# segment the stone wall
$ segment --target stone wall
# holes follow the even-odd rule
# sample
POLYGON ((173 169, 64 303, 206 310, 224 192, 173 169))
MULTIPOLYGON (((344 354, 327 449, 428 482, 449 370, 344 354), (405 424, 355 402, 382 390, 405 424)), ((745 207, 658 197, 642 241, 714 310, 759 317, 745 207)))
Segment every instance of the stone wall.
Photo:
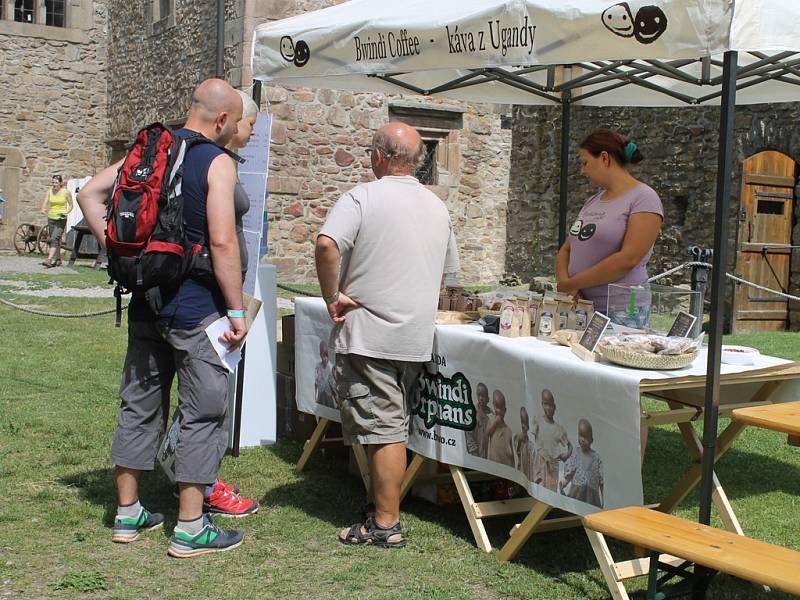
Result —
MULTIPOLYGON (((350 187, 371 177, 366 151, 375 130, 389 119, 389 104, 399 102, 436 107, 438 101, 326 90, 288 89, 270 86, 263 93, 273 117, 268 209, 269 227, 269 260, 277 265, 281 282, 314 281, 313 242, 330 207, 350 187)), ((133 3, 122 0, 111 0, 109 67, 110 138, 122 146, 141 125, 153 120, 177 121, 185 115, 192 87, 215 72, 216 3, 198 0, 175 0, 174 24, 154 28, 150 2, 133 3)), ((501 129, 501 113, 511 110, 506 107, 478 107, 451 102, 445 108, 463 113, 459 130, 447 136, 452 161, 434 191, 448 204, 462 251, 463 281, 472 283, 497 281, 503 271, 505 238, 504 233, 511 131, 501 129)), ((247 89, 252 84, 249 55, 254 28, 260 23, 299 14, 335 3, 328 0, 226 0, 225 77, 236 87, 247 89)))
MULTIPOLYGON (((268 261, 278 266, 279 278, 284 281, 311 281, 315 279, 313 252, 314 240, 330 208, 343 193, 355 185, 373 178, 366 150, 376 129, 389 120, 390 107, 395 104, 437 108, 430 100, 374 94, 354 94, 329 90, 291 90, 268 86, 265 91, 274 118, 268 183, 269 247, 268 261)), ((450 135, 457 166, 451 173, 440 169, 439 185, 432 188, 448 206, 459 244, 462 268, 460 279, 466 283, 495 282, 502 275, 504 264, 504 237, 511 131, 501 129, 501 116, 488 107, 458 105, 458 110, 463 111, 463 127, 450 135)))
MULTIPOLYGON (((646 160, 635 167, 635 175, 653 187, 661 196, 665 211, 665 221, 650 264, 651 275, 690 260, 687 249, 691 245, 712 247, 719 120, 719 109, 714 107, 668 108, 612 108, 574 107, 572 111, 570 145, 570 172, 568 186, 568 223, 574 219, 583 203, 593 191, 579 172, 578 145, 582 138, 595 127, 611 127, 637 142, 646 160)), ((513 133, 506 255, 507 268, 527 277, 553 273, 557 244, 559 188, 560 109, 549 107, 515 107, 513 133)), ((736 234, 736 217, 740 204, 742 162, 749 156, 765 150, 778 150, 800 161, 800 131, 795 125, 800 119, 800 103, 738 107, 735 123, 734 167, 732 178, 728 272, 733 270, 736 234)), ((791 292, 796 295, 800 292, 800 252, 795 249, 792 256, 791 292)), ((792 244, 800 245, 800 192, 796 192, 792 244)), ((800 304, 792 303, 792 327, 800 327, 800 304)), ((675 282, 688 281, 688 276, 675 282)))
MULTIPOLYGON (((108 94, 110 116, 108 130, 109 138, 121 145, 128 142, 139 128, 155 120, 177 122, 186 115, 192 90, 201 80, 216 75, 216 42, 217 2, 207 0, 175 0, 173 18, 164 23, 153 23, 152 0, 110 0, 109 71, 108 94)), ((226 29, 241 15, 244 0, 226 0, 226 29)), ((229 50, 226 54, 226 72, 231 73, 233 57, 229 50)))
MULTIPOLYGON (((268 260, 278 266, 279 281, 315 281, 313 254, 314 240, 330 208, 342 193, 358 183, 372 178, 366 150, 376 129, 389 120, 390 107, 397 105, 458 111, 462 114, 461 127, 447 136, 449 158, 446 170, 440 157, 440 182, 433 189, 448 206, 459 244, 462 268, 460 279, 466 283, 494 283, 504 272, 506 211, 511 131, 501 127, 502 114, 510 112, 509 106, 476 105, 404 95, 354 94, 344 91, 295 89, 267 85, 263 91, 274 119, 270 160, 268 212, 269 217, 268 260)), ((330 0, 247 0, 243 20, 244 54, 249 53, 253 29, 260 22, 284 18, 337 3, 330 0)), ((242 85, 250 84, 249 66, 244 65, 242 85)))
POLYGON ((91 175, 106 163, 106 148, 103 143, 107 119, 106 109, 107 17, 106 0, 75 0, 68 3, 67 28, 0 20, 0 87, 3 91, 0 103, 0 174, 0 187, 4 187, 7 200, 4 219, 0 226, 0 248, 11 248, 17 224, 28 222, 44 224, 44 217, 38 212, 53 174, 62 174, 66 179, 91 175))

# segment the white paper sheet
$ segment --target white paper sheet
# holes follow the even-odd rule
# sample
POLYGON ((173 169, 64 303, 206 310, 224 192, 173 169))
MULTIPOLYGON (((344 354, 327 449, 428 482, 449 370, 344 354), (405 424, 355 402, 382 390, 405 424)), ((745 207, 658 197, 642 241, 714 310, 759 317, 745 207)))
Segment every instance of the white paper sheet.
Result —
POLYGON ((232 328, 228 317, 224 316, 218 319, 209 325, 205 330, 217 354, 226 368, 231 372, 233 372, 241 359, 241 346, 232 352, 228 352, 228 346, 219 340, 219 337, 232 328))

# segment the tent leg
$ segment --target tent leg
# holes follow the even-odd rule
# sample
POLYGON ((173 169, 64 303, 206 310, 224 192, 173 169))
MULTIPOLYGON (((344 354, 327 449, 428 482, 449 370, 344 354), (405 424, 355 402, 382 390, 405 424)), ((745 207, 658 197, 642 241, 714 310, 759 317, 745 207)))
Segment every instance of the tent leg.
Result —
POLYGON ((563 95, 562 102, 561 138, 560 157, 560 177, 559 200, 558 243, 559 250, 566 240, 567 224, 567 200, 569 147, 570 129, 571 103, 571 95, 569 91, 565 91, 563 95))
MULTIPOLYGON (((718 421, 720 361, 723 329, 728 237, 729 233, 729 210, 731 186, 731 164, 732 160, 737 68, 737 51, 727 51, 724 55, 720 118, 720 137, 718 154, 713 259, 710 314, 711 314, 704 410, 702 473, 700 496, 699 521, 703 524, 710 525, 712 497, 714 489, 714 463, 718 421)), ((706 586, 700 583, 694 587, 693 598, 704 598, 706 586)), ((701 576, 697 580, 702 583, 706 579, 701 576)))

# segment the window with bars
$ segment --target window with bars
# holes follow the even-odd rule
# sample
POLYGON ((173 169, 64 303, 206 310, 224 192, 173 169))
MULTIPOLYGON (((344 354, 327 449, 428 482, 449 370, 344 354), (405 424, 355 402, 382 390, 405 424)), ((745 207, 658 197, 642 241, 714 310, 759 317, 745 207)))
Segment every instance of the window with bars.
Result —
POLYGON ((174 11, 174 0, 153 0, 153 22, 158 22, 171 16, 174 11))
POLYGON ((34 24, 35 22, 35 0, 14 0, 14 21, 18 22, 34 24))
POLYGON ((439 144, 439 139, 423 139, 423 143, 425 147, 425 153, 423 159, 415 172, 414 176, 424 185, 438 185, 437 159, 437 155, 439 144))
POLYGON ((45 0, 45 25, 59 27, 66 27, 66 0, 45 0))

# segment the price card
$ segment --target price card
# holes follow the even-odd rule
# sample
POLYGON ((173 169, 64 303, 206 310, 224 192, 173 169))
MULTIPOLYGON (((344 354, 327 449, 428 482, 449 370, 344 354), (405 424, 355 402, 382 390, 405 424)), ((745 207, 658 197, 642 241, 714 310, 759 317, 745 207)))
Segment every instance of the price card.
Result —
POLYGON ((595 312, 588 324, 578 343, 572 346, 572 352, 585 361, 594 362, 596 359, 595 349, 600 340, 610 323, 609 317, 598 312, 595 312))
POLYGON ((697 317, 691 314, 681 310, 676 317, 667 335, 669 336, 684 337, 689 337, 697 317))

